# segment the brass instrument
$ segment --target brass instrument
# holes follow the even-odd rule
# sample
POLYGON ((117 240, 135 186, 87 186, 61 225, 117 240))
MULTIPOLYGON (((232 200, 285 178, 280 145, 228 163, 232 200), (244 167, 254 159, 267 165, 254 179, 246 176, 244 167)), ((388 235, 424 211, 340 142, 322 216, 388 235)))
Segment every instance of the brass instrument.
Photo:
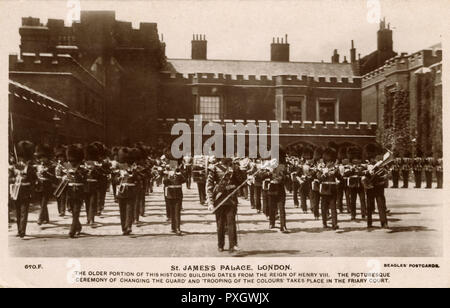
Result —
POLYGON ((388 150, 383 157, 383 160, 377 162, 373 167, 370 172, 371 174, 370 178, 369 178, 365 176, 362 177, 361 182, 366 189, 370 189, 373 188, 373 183, 375 178, 381 175, 384 171, 383 167, 388 165, 394 161, 394 157, 392 152, 388 150), (374 173, 373 170, 377 170, 374 173))

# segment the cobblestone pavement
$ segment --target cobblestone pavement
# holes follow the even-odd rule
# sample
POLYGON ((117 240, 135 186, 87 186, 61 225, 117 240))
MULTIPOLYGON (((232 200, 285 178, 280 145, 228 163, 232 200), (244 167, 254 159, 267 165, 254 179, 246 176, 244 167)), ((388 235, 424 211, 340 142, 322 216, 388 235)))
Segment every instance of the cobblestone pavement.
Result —
MULTIPOLYGON (((184 189, 185 196, 183 201, 182 222, 183 236, 176 236, 170 232, 170 226, 166 219, 162 188, 157 186, 154 193, 146 197, 146 217, 141 218, 141 224, 133 227, 133 235, 123 236, 121 232, 118 205, 114 202, 112 194, 108 193, 104 212, 102 216, 95 219, 98 224, 95 228, 84 226, 81 237, 76 239, 68 239, 68 232, 71 222, 71 216, 59 217, 57 211, 55 202, 49 203, 50 223, 39 227, 36 222, 39 208, 36 204, 31 209, 27 231, 27 237, 20 239, 16 237, 16 223, 9 224, 9 248, 11 256, 26 257, 220 257, 224 256, 243 257, 358 257, 371 256, 386 257, 441 256, 443 252, 443 218, 444 194, 443 190, 431 189, 386 189, 387 204, 391 212, 388 218, 390 229, 386 230, 377 228, 371 231, 366 230, 366 221, 360 220, 351 222, 348 213, 339 214, 339 231, 323 230, 321 221, 315 220, 311 212, 304 214, 300 210, 293 207, 292 194, 288 195, 286 206, 287 210, 287 226, 292 233, 284 235, 275 230, 269 230, 269 224, 265 216, 251 209, 248 201, 240 199, 238 215, 239 244, 241 251, 233 254, 217 252, 215 217, 203 206, 199 204, 196 189, 184 189)), ((83 208, 80 223, 86 224, 86 214, 83 208)), ((379 226, 377 214, 373 225, 379 226)))

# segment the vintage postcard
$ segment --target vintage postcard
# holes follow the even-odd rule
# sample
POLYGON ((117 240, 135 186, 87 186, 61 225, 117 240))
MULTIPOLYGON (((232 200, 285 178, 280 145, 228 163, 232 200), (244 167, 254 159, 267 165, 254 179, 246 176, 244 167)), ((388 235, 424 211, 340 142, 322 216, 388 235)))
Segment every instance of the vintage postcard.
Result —
MULTIPOLYGON (((2 206, 0 287, 98 287, 207 288, 390 287, 450 287, 448 160, 448 117, 447 54, 450 4, 446 1, 394 0, 190 1, 92 1, 74 0, 40 1, 0 1, 2 33, 0 93, 2 100, 2 206)), ((195 303, 198 294, 190 293, 178 301, 195 303)), ((245 300, 270 301, 250 296, 245 300)))

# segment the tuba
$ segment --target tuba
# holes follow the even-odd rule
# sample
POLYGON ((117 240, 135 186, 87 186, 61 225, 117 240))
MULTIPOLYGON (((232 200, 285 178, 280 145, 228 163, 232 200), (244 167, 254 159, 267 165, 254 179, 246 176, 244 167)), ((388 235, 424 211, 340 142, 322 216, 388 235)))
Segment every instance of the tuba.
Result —
POLYGON ((382 160, 376 163, 371 170, 374 170, 374 173, 369 177, 363 176, 361 179, 361 183, 363 184, 364 188, 369 189, 373 188, 374 180, 377 177, 381 175, 384 170, 382 169, 383 167, 388 165, 394 161, 395 160, 394 156, 392 152, 388 150, 384 155, 382 160))

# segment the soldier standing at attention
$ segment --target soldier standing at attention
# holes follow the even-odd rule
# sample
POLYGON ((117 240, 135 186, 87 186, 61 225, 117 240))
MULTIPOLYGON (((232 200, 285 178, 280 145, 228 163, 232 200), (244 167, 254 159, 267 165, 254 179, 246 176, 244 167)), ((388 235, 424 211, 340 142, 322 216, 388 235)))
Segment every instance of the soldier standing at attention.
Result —
POLYGON ((42 145, 38 145, 36 148, 35 156, 37 160, 38 164, 36 167, 37 183, 35 190, 38 195, 40 202, 40 210, 39 217, 37 221, 37 225, 48 224, 49 222, 48 203, 52 195, 53 191, 53 185, 56 181, 55 172, 55 165, 50 161, 52 151, 50 146, 46 144, 42 145))
POLYGON ((421 188, 422 177, 423 165, 422 151, 417 151, 416 156, 413 161, 413 170, 415 181, 415 188, 421 188))
POLYGON ((34 183, 36 182, 36 171, 32 163, 33 156, 35 148, 34 144, 28 141, 20 141, 17 145, 17 156, 18 160, 14 165, 12 173, 13 175, 13 185, 15 188, 11 188, 12 200, 13 198, 16 208, 16 220, 18 232, 17 234, 20 238, 24 238, 26 234, 26 230, 28 219, 28 215, 34 183))
POLYGON ((299 189, 301 206, 303 213, 307 213, 307 199, 310 195, 311 191, 311 181, 307 178, 313 165, 312 158, 313 160, 313 150, 309 146, 305 146, 302 151, 302 156, 303 162, 301 166, 301 175, 300 180, 301 180, 299 189))
POLYGON ((348 148, 347 153, 349 159, 352 165, 351 165, 350 169, 347 169, 344 174, 348 177, 348 185, 350 193, 351 221, 356 219, 356 205, 357 197, 359 196, 362 218, 365 219, 366 217, 366 204, 365 193, 364 188, 361 182, 361 178, 364 174, 365 168, 362 162, 362 152, 360 148, 356 146, 348 148))
POLYGON ((67 194, 67 201, 72 211, 72 222, 69 233, 69 237, 73 239, 76 235, 80 235, 82 228, 79 218, 82 206, 85 196, 84 186, 85 186, 89 171, 82 165, 83 157, 83 148, 79 145, 70 145, 67 149, 66 153, 68 162, 66 163, 65 168, 66 177, 68 181, 67 194))
POLYGON ((394 153, 395 158, 396 157, 391 169, 393 185, 392 184, 392 188, 397 188, 399 187, 399 183, 400 171, 402 164, 402 159, 398 156, 398 152, 396 150, 394 153))
MULTIPOLYGON (((230 194, 238 187, 240 183, 237 176, 238 168, 233 168, 233 162, 231 158, 222 158, 217 164, 208 166, 207 189, 208 209, 212 211, 230 194)), ((229 244, 229 249, 230 253, 239 250, 237 240, 236 216, 237 212, 237 196, 235 194, 226 201, 215 211, 218 237, 218 248, 219 252, 223 252, 225 243, 225 228, 228 232, 229 244)))
POLYGON ((433 157, 432 153, 428 153, 426 160, 425 158, 424 166, 426 182, 426 187, 427 189, 431 189, 432 188, 433 172, 433 157))
POLYGON ((289 232, 286 226, 286 217, 285 204, 286 198, 285 183, 288 173, 285 158, 280 150, 280 160, 270 176, 269 197, 269 215, 270 229, 275 228, 275 221, 278 212, 280 219, 280 231, 283 233, 289 233, 289 232))
POLYGON ((435 188, 442 189, 443 187, 443 166, 442 153, 440 150, 438 153, 438 158, 436 164, 436 169, 437 187, 435 188))
POLYGON ((402 163, 402 171, 401 169, 403 181, 403 187, 401 188, 408 188, 409 184, 409 175, 411 167, 411 157, 410 159, 411 154, 409 152, 405 152, 403 156, 402 163))
POLYGON ((181 212, 183 195, 182 188, 182 184, 186 182, 185 176, 184 178, 179 167, 174 170, 169 170, 165 175, 163 180, 165 197, 166 203, 170 212, 172 232, 179 236, 183 235, 182 234, 180 229, 181 221, 181 212))

